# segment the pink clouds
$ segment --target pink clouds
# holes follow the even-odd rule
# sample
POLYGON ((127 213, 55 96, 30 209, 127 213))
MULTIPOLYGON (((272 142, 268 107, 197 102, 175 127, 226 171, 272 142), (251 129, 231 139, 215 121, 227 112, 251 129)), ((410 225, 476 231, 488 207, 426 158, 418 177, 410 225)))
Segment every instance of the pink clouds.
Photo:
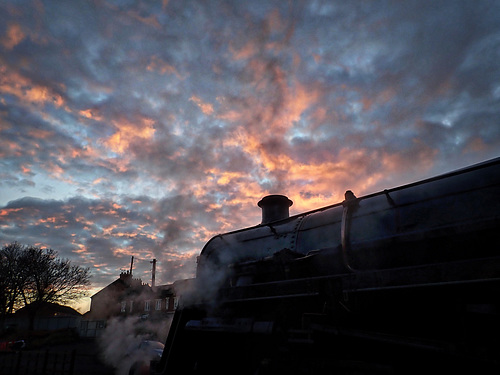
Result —
POLYGON ((17 24, 10 24, 4 37, 0 39, 0 42, 6 49, 11 50, 23 40, 26 36, 22 29, 21 25, 17 24))
POLYGON ((167 63, 157 56, 155 55, 156 56, 152 56, 151 60, 147 68, 148 71, 157 72, 162 75, 167 74, 174 74, 178 79, 182 79, 182 78, 175 67, 174 66, 167 63))
POLYGON ((212 235, 261 222, 257 201, 270 192, 286 194, 295 202, 290 211, 296 213, 341 201, 347 188, 360 195, 405 183, 496 156, 500 150, 498 40, 500 9, 483 0, 473 4, 381 3, 252 1, 248 2, 135 2, 95 3, 76 0, 55 5, 45 1, 23 6, 8 0, 0 6, 0 176, 0 240, 44 243, 95 267, 101 282, 127 264, 132 254, 144 259, 139 272, 147 274, 151 256, 163 263, 164 281, 193 275, 196 254, 212 235))
POLYGON ((201 110, 205 115, 211 115, 214 111, 214 110, 213 106, 209 103, 204 102, 199 98, 195 96, 192 96, 189 100, 194 102, 201 110))
POLYGON ((28 78, 16 72, 11 71, 7 72, 5 66, 0 67, 0 72, 3 76, 0 82, 0 93, 4 94, 13 95, 29 105, 42 106, 49 105, 53 105, 57 107, 61 107, 65 104, 63 98, 57 93, 52 90, 52 88, 39 85, 33 82, 28 78))
POLYGON ((112 121, 115 126, 116 130, 114 134, 104 141, 104 144, 112 151, 119 154, 123 154, 128 148, 131 142, 139 142, 141 143, 152 139, 155 133, 154 124, 154 120, 147 118, 140 118, 136 119, 136 122, 132 123, 123 118, 119 118, 112 121))

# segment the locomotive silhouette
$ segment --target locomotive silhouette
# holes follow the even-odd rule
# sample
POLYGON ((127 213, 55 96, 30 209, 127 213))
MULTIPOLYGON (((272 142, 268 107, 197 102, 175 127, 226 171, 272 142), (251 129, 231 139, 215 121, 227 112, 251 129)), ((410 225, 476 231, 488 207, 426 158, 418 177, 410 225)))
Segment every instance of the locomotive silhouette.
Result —
POLYGON ((192 292, 186 292, 174 317, 161 361, 152 364, 151 374, 324 374, 421 373, 425 371, 456 371, 480 373, 498 373, 500 353, 499 293, 500 271, 500 158, 418 182, 360 197, 347 190, 343 202, 289 217, 290 200, 284 195, 265 196, 258 204, 262 209, 262 224, 216 236, 204 246, 199 257, 196 278, 188 281, 192 292))

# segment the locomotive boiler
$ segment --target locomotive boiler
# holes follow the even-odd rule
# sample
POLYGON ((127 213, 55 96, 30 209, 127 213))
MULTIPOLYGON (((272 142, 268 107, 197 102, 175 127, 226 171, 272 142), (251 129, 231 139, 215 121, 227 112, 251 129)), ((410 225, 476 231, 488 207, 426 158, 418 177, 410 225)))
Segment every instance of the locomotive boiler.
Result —
POLYGON ((360 197, 348 190, 342 202, 290 217, 288 211, 293 202, 283 195, 266 196, 258 204, 262 210, 262 224, 215 236, 202 249, 198 261, 196 278, 189 281, 192 290, 184 294, 171 326, 162 359, 151 368, 153 374, 326 374, 419 373, 426 371, 498 372, 500 348, 499 297, 500 275, 500 158, 432 178, 360 197))

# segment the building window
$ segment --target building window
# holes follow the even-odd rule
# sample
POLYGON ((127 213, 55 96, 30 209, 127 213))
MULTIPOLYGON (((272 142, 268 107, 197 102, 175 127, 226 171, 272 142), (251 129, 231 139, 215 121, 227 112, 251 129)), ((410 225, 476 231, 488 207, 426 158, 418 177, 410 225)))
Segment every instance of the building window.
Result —
POLYGON ((177 309, 178 305, 178 297, 174 297, 174 310, 177 309))
POLYGON ((130 301, 130 305, 129 312, 132 313, 133 311, 133 307, 134 301, 132 300, 130 301))
POLYGON ((156 299, 155 308, 155 310, 161 310, 161 299, 156 299))
POLYGON ((126 301, 122 301, 121 304, 121 310, 120 310, 122 313, 126 311, 126 301))
POLYGON ((144 311, 150 311, 150 300, 146 300, 145 303, 144 311))
POLYGON ((169 302, 170 298, 168 297, 164 300, 166 301, 165 305, 165 309, 168 310, 169 310, 169 302))

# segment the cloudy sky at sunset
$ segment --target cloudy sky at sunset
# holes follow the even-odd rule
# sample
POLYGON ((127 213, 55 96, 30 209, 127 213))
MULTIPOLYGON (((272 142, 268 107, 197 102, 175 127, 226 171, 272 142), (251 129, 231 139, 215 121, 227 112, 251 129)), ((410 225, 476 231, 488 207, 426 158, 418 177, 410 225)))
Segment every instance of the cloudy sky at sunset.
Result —
POLYGON ((113 281, 135 256, 134 275, 150 283, 151 259, 158 258, 157 283, 166 283, 195 275, 196 257, 206 241, 216 234, 260 223, 261 213, 256 204, 266 194, 281 193, 293 200, 292 214, 339 202, 348 188, 359 196, 411 182, 500 156, 500 1, 204 1, 74 0, 70 1, 10 0, 0 2, 0 245, 15 241, 54 249, 78 265, 91 267, 93 287, 99 288, 113 281))

